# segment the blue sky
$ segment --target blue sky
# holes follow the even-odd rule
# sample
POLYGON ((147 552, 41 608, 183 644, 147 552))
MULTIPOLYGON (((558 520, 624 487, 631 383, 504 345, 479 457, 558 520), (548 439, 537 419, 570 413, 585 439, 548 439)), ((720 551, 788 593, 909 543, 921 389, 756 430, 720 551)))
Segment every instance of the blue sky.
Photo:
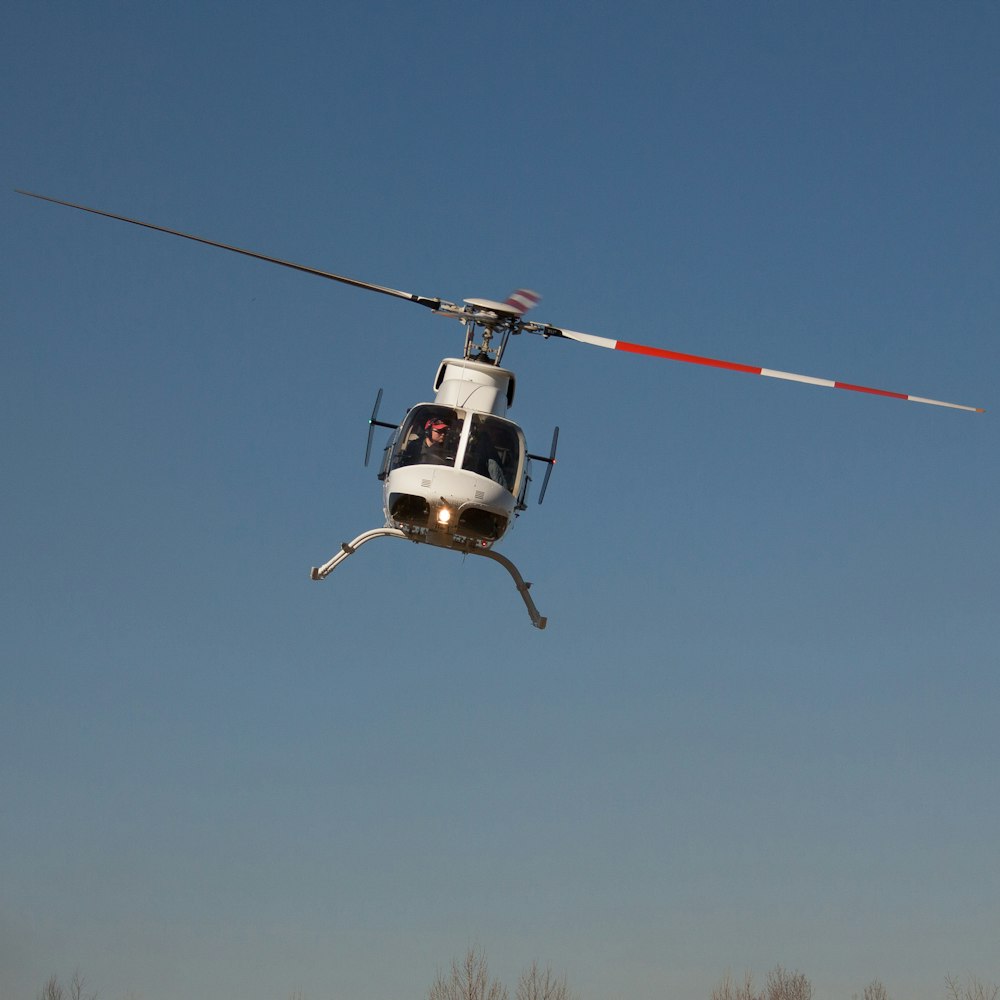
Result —
POLYGON ((996 409, 1000 127, 1000 12, 989 3, 533 4, 30 4, 14 1, 5 20, 0 95, 6 196, 0 200, 4 562, 0 720, 0 997, 33 998, 48 975, 81 971, 106 1000, 420 997, 450 958, 478 942, 507 983, 534 958, 565 974, 580 1000, 704 998, 728 970, 802 969, 822 1000, 851 997, 878 975, 894 1000, 941 998, 947 973, 1000 980, 997 744, 1000 533, 997 413, 979 416, 524 338, 507 352, 520 381, 513 411, 537 452, 560 424, 560 461, 543 507, 530 509, 503 543, 551 624, 538 633, 499 567, 420 547, 374 542, 320 585, 307 572, 381 517, 378 483, 361 465, 368 413, 381 385, 386 420, 429 397, 438 359, 461 349, 453 325, 399 302, 13 194, 24 187, 425 295, 502 297, 518 286, 542 292, 536 318, 590 333, 996 409))

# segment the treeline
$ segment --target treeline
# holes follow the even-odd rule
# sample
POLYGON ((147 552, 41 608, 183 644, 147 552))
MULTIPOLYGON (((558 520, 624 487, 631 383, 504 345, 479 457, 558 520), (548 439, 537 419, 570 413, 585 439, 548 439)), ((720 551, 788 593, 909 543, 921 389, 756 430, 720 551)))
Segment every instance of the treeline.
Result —
MULTIPOLYGON (((813 988, 809 979, 801 972, 789 972, 778 965, 769 973, 762 989, 755 988, 752 974, 748 971, 742 980, 737 983, 728 972, 711 994, 711 1000, 812 1000, 813 988)), ((964 980, 958 977, 946 976, 944 982, 943 1000, 997 1000, 1000 987, 971 976, 964 980)), ((851 1000, 891 1000, 888 990, 879 979, 875 979, 865 987, 861 996, 855 993, 851 1000)))
MULTIPOLYGON (((512 1000, 508 987, 490 974, 486 954, 482 948, 472 947, 460 958, 453 959, 447 971, 439 970, 424 996, 426 1000, 512 1000)), ((813 987, 809 979, 800 972, 789 972, 779 965, 769 972, 762 987, 755 987, 752 974, 748 972, 738 981, 728 972, 710 994, 710 1000, 813 1000, 813 987)), ((513 1000, 579 1000, 570 990, 565 974, 559 975, 533 961, 520 975, 514 989, 513 1000)), ((942 1000, 999 1000, 1000 986, 971 976, 965 978, 946 976, 943 983, 942 1000)), ((99 1000, 98 993, 89 991, 82 975, 76 971, 65 987, 54 974, 37 994, 37 1000, 99 1000)), ((874 979, 850 1000, 908 1000, 904 997, 893 998, 880 980, 874 979)), ((309 1000, 301 991, 290 993, 288 1000, 309 1000)), ((129 994, 123 1000, 142 1000, 136 994, 129 994)))
POLYGON ((97 1000, 97 992, 92 993, 86 992, 85 981, 79 972, 75 971, 67 987, 63 986, 56 975, 51 976, 38 994, 38 1000, 97 1000))
MULTIPOLYGON (((463 959, 453 959, 448 974, 439 971, 427 994, 427 1000, 509 1000, 509 990, 499 980, 491 978, 485 953, 482 949, 469 948, 463 959)), ((550 968, 541 969, 537 962, 533 963, 520 974, 515 992, 515 1000, 574 1000, 568 989, 566 977, 555 975, 550 968)))

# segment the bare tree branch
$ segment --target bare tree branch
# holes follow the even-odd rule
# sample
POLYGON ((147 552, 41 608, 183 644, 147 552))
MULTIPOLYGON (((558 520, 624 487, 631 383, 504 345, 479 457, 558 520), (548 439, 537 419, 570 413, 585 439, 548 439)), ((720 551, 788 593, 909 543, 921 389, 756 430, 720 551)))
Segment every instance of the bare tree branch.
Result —
POLYGON ((997 1000, 1000 988, 997 984, 983 981, 974 976, 969 976, 967 982, 963 983, 959 978, 952 976, 946 976, 945 981, 948 1000, 997 1000))
POLYGON ((508 990, 497 980, 490 980, 485 952, 481 949, 470 947, 461 963, 456 959, 452 961, 450 974, 446 976, 439 971, 428 993, 428 1000, 508 1000, 508 990))
POLYGON ((887 990, 880 980, 876 978, 864 988, 863 1000, 889 1000, 887 990))
POLYGON ((85 981, 77 969, 73 974, 70 984, 69 991, 69 1000, 97 1000, 97 992, 85 996, 85 981))
POLYGON ((533 961, 530 967, 521 973, 515 993, 516 1000, 572 1000, 567 984, 566 977, 556 977, 550 968, 546 967, 544 971, 539 969, 537 961, 533 961))
POLYGON ((742 983, 738 985, 734 982, 731 973, 727 972, 721 983, 712 991, 712 1000, 763 1000, 754 991, 751 972, 747 969, 742 983))
POLYGON ((765 990, 765 1000, 812 1000, 812 985, 803 973, 789 973, 778 964, 769 974, 765 990))
POLYGON ((38 995, 38 1000, 64 1000, 65 994, 62 986, 59 982, 57 976, 53 974, 47 981, 38 995))

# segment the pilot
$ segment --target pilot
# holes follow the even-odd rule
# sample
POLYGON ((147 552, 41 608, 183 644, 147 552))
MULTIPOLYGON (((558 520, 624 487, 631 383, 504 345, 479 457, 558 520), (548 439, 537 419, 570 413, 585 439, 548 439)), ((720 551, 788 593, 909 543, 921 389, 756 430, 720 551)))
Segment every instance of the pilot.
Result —
POLYGON ((454 455, 450 456, 446 453, 445 446, 451 422, 439 417, 426 420, 424 427, 424 436, 417 461, 422 464, 430 464, 451 465, 454 455))

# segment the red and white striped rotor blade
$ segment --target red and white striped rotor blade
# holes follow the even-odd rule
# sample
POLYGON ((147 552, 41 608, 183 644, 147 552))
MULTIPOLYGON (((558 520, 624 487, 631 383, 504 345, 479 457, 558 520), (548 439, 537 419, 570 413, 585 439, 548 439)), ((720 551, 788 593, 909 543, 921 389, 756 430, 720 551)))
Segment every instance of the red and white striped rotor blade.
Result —
POLYGON ((981 408, 848 383, 840 381, 792 373, 663 349, 567 330, 549 327, 545 332, 550 335, 560 336, 578 342, 624 352, 695 364, 832 388, 842 389, 909 401, 979 413, 986 412, 981 408))
POLYGON ((515 291, 506 299, 505 304, 510 307, 519 315, 521 315, 533 308, 541 301, 541 297, 538 293, 528 289, 519 289, 515 291))

